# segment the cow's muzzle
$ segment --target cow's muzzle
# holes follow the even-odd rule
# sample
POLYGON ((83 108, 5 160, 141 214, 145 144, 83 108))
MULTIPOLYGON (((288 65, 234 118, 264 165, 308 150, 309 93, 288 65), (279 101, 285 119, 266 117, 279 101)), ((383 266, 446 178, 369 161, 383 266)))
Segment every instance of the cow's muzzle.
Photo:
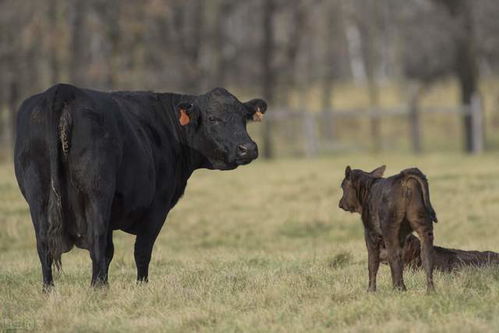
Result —
POLYGON ((246 142, 248 143, 238 145, 236 149, 236 162, 238 165, 242 165, 247 164, 258 157, 258 150, 257 145, 253 142, 246 142))

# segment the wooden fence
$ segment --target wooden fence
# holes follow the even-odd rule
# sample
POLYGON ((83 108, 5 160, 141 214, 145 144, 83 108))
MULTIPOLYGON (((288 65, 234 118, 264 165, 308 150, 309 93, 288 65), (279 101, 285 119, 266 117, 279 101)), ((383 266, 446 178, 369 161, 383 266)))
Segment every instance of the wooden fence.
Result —
MULTIPOLYGON (((299 134, 303 139, 301 152, 307 157, 312 157, 323 151, 325 146, 334 147, 335 143, 340 139, 334 131, 335 126, 343 120, 354 119, 366 120, 372 123, 377 122, 381 123, 384 118, 397 118, 407 122, 409 139, 411 150, 416 153, 420 153, 423 149, 422 144, 422 132, 421 115, 426 114, 445 114, 462 118, 466 115, 470 115, 471 123, 471 153, 477 154, 484 150, 484 122, 481 101, 478 96, 474 96, 471 105, 451 108, 435 107, 419 107, 417 103, 408 103, 408 105, 394 108, 362 108, 343 110, 338 109, 315 112, 286 108, 274 108, 267 114, 266 121, 271 122, 272 126, 295 120, 300 126, 293 128, 294 135, 299 134), (295 132, 301 130, 300 134, 295 132)), ((379 131, 371 131, 369 136, 373 143, 381 142, 379 131)), ((463 125, 461 131, 465 132, 463 125)), ((379 146, 372 149, 378 150, 379 146)))

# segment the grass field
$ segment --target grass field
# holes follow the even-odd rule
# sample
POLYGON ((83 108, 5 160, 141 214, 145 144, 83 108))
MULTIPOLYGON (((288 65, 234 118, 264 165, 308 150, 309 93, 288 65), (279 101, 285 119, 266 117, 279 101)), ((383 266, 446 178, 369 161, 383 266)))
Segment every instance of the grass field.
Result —
POLYGON ((435 273, 436 295, 426 295, 423 272, 406 272, 405 278, 408 291, 404 293, 392 291, 388 266, 380 267, 377 294, 367 294, 367 257, 360 218, 337 209, 340 192, 339 186, 346 164, 368 169, 387 163, 387 175, 409 166, 419 166, 429 177, 433 203, 440 221, 435 227, 436 245, 468 249, 499 250, 499 154, 490 154, 478 157, 466 157, 456 154, 412 156, 398 155, 363 156, 357 154, 310 160, 280 160, 273 162, 258 162, 231 172, 198 171, 191 179, 184 197, 172 212, 156 244, 151 264, 149 285, 136 285, 132 235, 115 231, 115 256, 110 269, 110 289, 90 290, 90 261, 88 252, 76 249, 63 256, 63 272, 55 275, 56 289, 49 295, 41 293, 41 276, 28 209, 18 191, 11 166, 5 163, 0 166, 0 330, 21 329, 64 332, 186 331, 292 332, 296 331, 469 332, 499 332, 499 269, 465 270, 450 275, 435 273))

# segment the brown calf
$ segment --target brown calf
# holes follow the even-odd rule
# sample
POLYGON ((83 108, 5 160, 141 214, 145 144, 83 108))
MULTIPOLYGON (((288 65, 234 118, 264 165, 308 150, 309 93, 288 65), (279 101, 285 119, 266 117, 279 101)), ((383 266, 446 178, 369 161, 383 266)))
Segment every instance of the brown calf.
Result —
POLYGON ((382 178, 386 166, 380 167, 371 172, 366 172, 358 169, 352 170, 349 165, 345 171, 345 177, 342 182, 343 196, 339 203, 339 207, 344 210, 361 214, 365 232, 365 237, 368 253, 369 286, 368 291, 376 291, 376 277, 380 261, 380 247, 385 246, 394 288, 402 290, 406 290, 403 280, 402 246, 406 237, 415 230, 421 239, 421 261, 426 272, 428 292, 434 290, 433 279, 433 222, 437 222, 436 214, 431 205, 427 180, 424 174, 418 168, 405 169, 398 174, 387 178, 382 178))
MULTIPOLYGON (((437 246, 434 246, 434 268, 444 272, 449 272, 464 266, 470 266, 477 267, 489 265, 499 265, 499 253, 488 251, 467 251, 456 249, 449 249, 437 246)), ((421 249, 421 245, 419 239, 410 233, 404 242, 402 258, 403 258, 404 267, 407 267, 411 269, 419 269, 423 265, 420 257, 421 249)), ((381 263, 388 264, 388 257, 386 249, 383 245, 380 254, 381 263)))

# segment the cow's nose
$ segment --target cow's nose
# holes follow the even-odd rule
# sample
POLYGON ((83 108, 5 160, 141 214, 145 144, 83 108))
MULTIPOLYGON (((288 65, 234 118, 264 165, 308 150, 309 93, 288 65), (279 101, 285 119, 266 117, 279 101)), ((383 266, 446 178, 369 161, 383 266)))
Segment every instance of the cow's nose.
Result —
POLYGON ((238 156, 241 157, 242 157, 246 156, 248 151, 248 147, 244 145, 243 146, 242 144, 238 146, 238 156))
POLYGON ((252 159, 256 158, 258 154, 256 144, 252 142, 248 142, 248 143, 238 145, 237 148, 237 157, 240 158, 245 158, 252 159))

